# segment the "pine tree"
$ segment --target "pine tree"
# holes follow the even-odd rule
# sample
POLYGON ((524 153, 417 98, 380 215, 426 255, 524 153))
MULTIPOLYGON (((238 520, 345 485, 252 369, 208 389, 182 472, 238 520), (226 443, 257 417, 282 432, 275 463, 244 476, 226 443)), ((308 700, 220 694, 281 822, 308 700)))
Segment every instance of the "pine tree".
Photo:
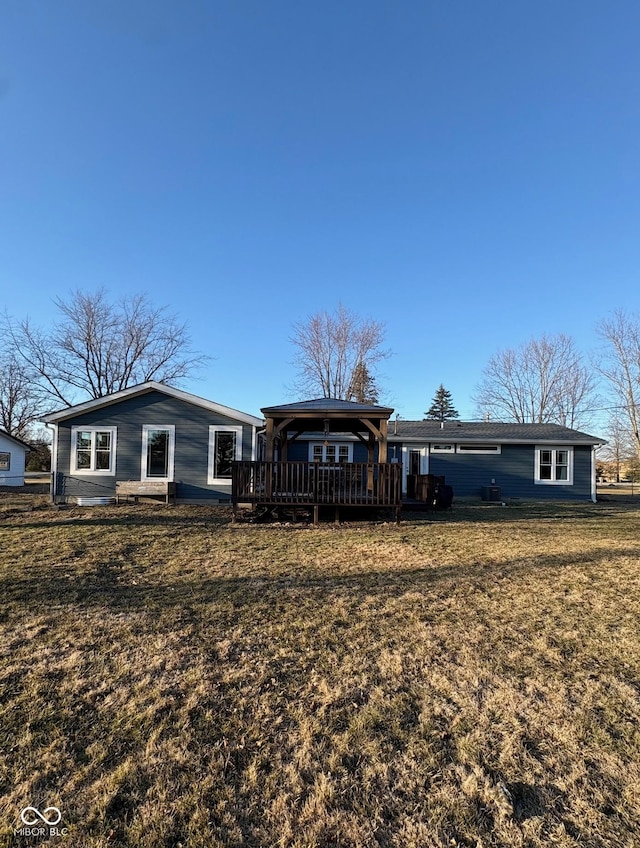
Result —
POLYGON ((366 365, 363 361, 359 361, 354 370, 352 380, 347 393, 347 399, 366 404, 378 404, 379 392, 375 381, 366 365))
POLYGON ((442 421, 459 418, 459 414, 452 404, 451 393, 440 384, 432 403, 425 415, 426 420, 433 420, 442 421))

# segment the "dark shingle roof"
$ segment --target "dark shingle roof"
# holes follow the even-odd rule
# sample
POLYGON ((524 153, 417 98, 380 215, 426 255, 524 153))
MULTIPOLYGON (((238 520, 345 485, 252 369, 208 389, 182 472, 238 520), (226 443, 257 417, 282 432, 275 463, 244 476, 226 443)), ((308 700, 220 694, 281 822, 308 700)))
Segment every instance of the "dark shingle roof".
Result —
POLYGON ((262 408, 263 414, 271 414, 316 412, 320 415, 324 413, 338 413, 342 412, 361 413, 368 413, 372 415, 386 417, 393 412, 393 408, 371 404, 367 404, 332 398, 318 398, 262 408))
POLYGON ((550 442, 592 445, 605 443, 604 439, 556 424, 530 424, 483 422, 445 421, 443 427, 439 421, 413 421, 400 420, 390 422, 389 431, 389 440, 445 441, 449 442, 528 443, 550 442))

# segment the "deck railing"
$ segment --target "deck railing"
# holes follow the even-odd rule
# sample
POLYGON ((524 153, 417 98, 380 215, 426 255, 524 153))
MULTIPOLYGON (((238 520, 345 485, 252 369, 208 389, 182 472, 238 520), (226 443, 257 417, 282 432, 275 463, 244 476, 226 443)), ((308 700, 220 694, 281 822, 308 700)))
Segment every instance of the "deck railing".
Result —
POLYGON ((363 506, 380 507, 399 507, 401 502, 401 466, 396 463, 350 463, 300 462, 235 461, 232 465, 232 503, 308 505, 363 506))

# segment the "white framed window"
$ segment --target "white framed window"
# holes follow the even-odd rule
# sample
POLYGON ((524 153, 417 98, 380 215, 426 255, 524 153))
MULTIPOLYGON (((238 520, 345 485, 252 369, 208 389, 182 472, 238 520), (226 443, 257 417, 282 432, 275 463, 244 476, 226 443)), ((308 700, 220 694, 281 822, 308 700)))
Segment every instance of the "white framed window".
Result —
POLYGON ((430 449, 431 453, 455 453, 455 444, 431 444, 430 449))
POLYGON ((0 452, 0 471, 9 471, 11 466, 11 454, 8 452, 0 452))
POLYGON ((141 480, 162 480, 173 481, 174 473, 175 438, 175 425, 143 425, 142 434, 141 480))
POLYGON ((242 426, 233 426, 211 425, 209 431, 208 484, 214 484, 229 483, 231 479, 231 463, 235 460, 242 460, 242 426))
POLYGON ((71 433, 71 472, 75 474, 108 475, 114 476, 116 465, 116 427, 73 427, 71 433))
POLYGON ((467 444, 457 444, 457 452, 465 454, 501 454, 501 445, 497 444, 476 444, 471 443, 467 444))
POLYGON ((319 462, 340 463, 353 461, 353 443, 329 443, 319 442, 309 444, 309 461, 314 462, 319 462))
POLYGON ((535 470, 534 483, 542 485, 573 485, 573 447, 559 447, 536 446, 535 451, 535 470))

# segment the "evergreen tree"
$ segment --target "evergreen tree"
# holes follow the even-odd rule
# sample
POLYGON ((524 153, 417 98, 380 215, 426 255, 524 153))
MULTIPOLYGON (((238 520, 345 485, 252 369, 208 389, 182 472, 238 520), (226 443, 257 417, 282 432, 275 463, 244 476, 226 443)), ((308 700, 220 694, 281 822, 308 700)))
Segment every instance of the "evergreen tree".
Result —
POLYGON ((369 370, 364 362, 360 361, 355 367, 352 379, 347 395, 347 399, 366 404, 377 404, 379 399, 379 393, 377 385, 369 370))
POLYGON ((429 408, 425 415, 426 420, 433 420, 442 421, 459 418, 459 414, 452 404, 451 394, 441 383, 429 408))

